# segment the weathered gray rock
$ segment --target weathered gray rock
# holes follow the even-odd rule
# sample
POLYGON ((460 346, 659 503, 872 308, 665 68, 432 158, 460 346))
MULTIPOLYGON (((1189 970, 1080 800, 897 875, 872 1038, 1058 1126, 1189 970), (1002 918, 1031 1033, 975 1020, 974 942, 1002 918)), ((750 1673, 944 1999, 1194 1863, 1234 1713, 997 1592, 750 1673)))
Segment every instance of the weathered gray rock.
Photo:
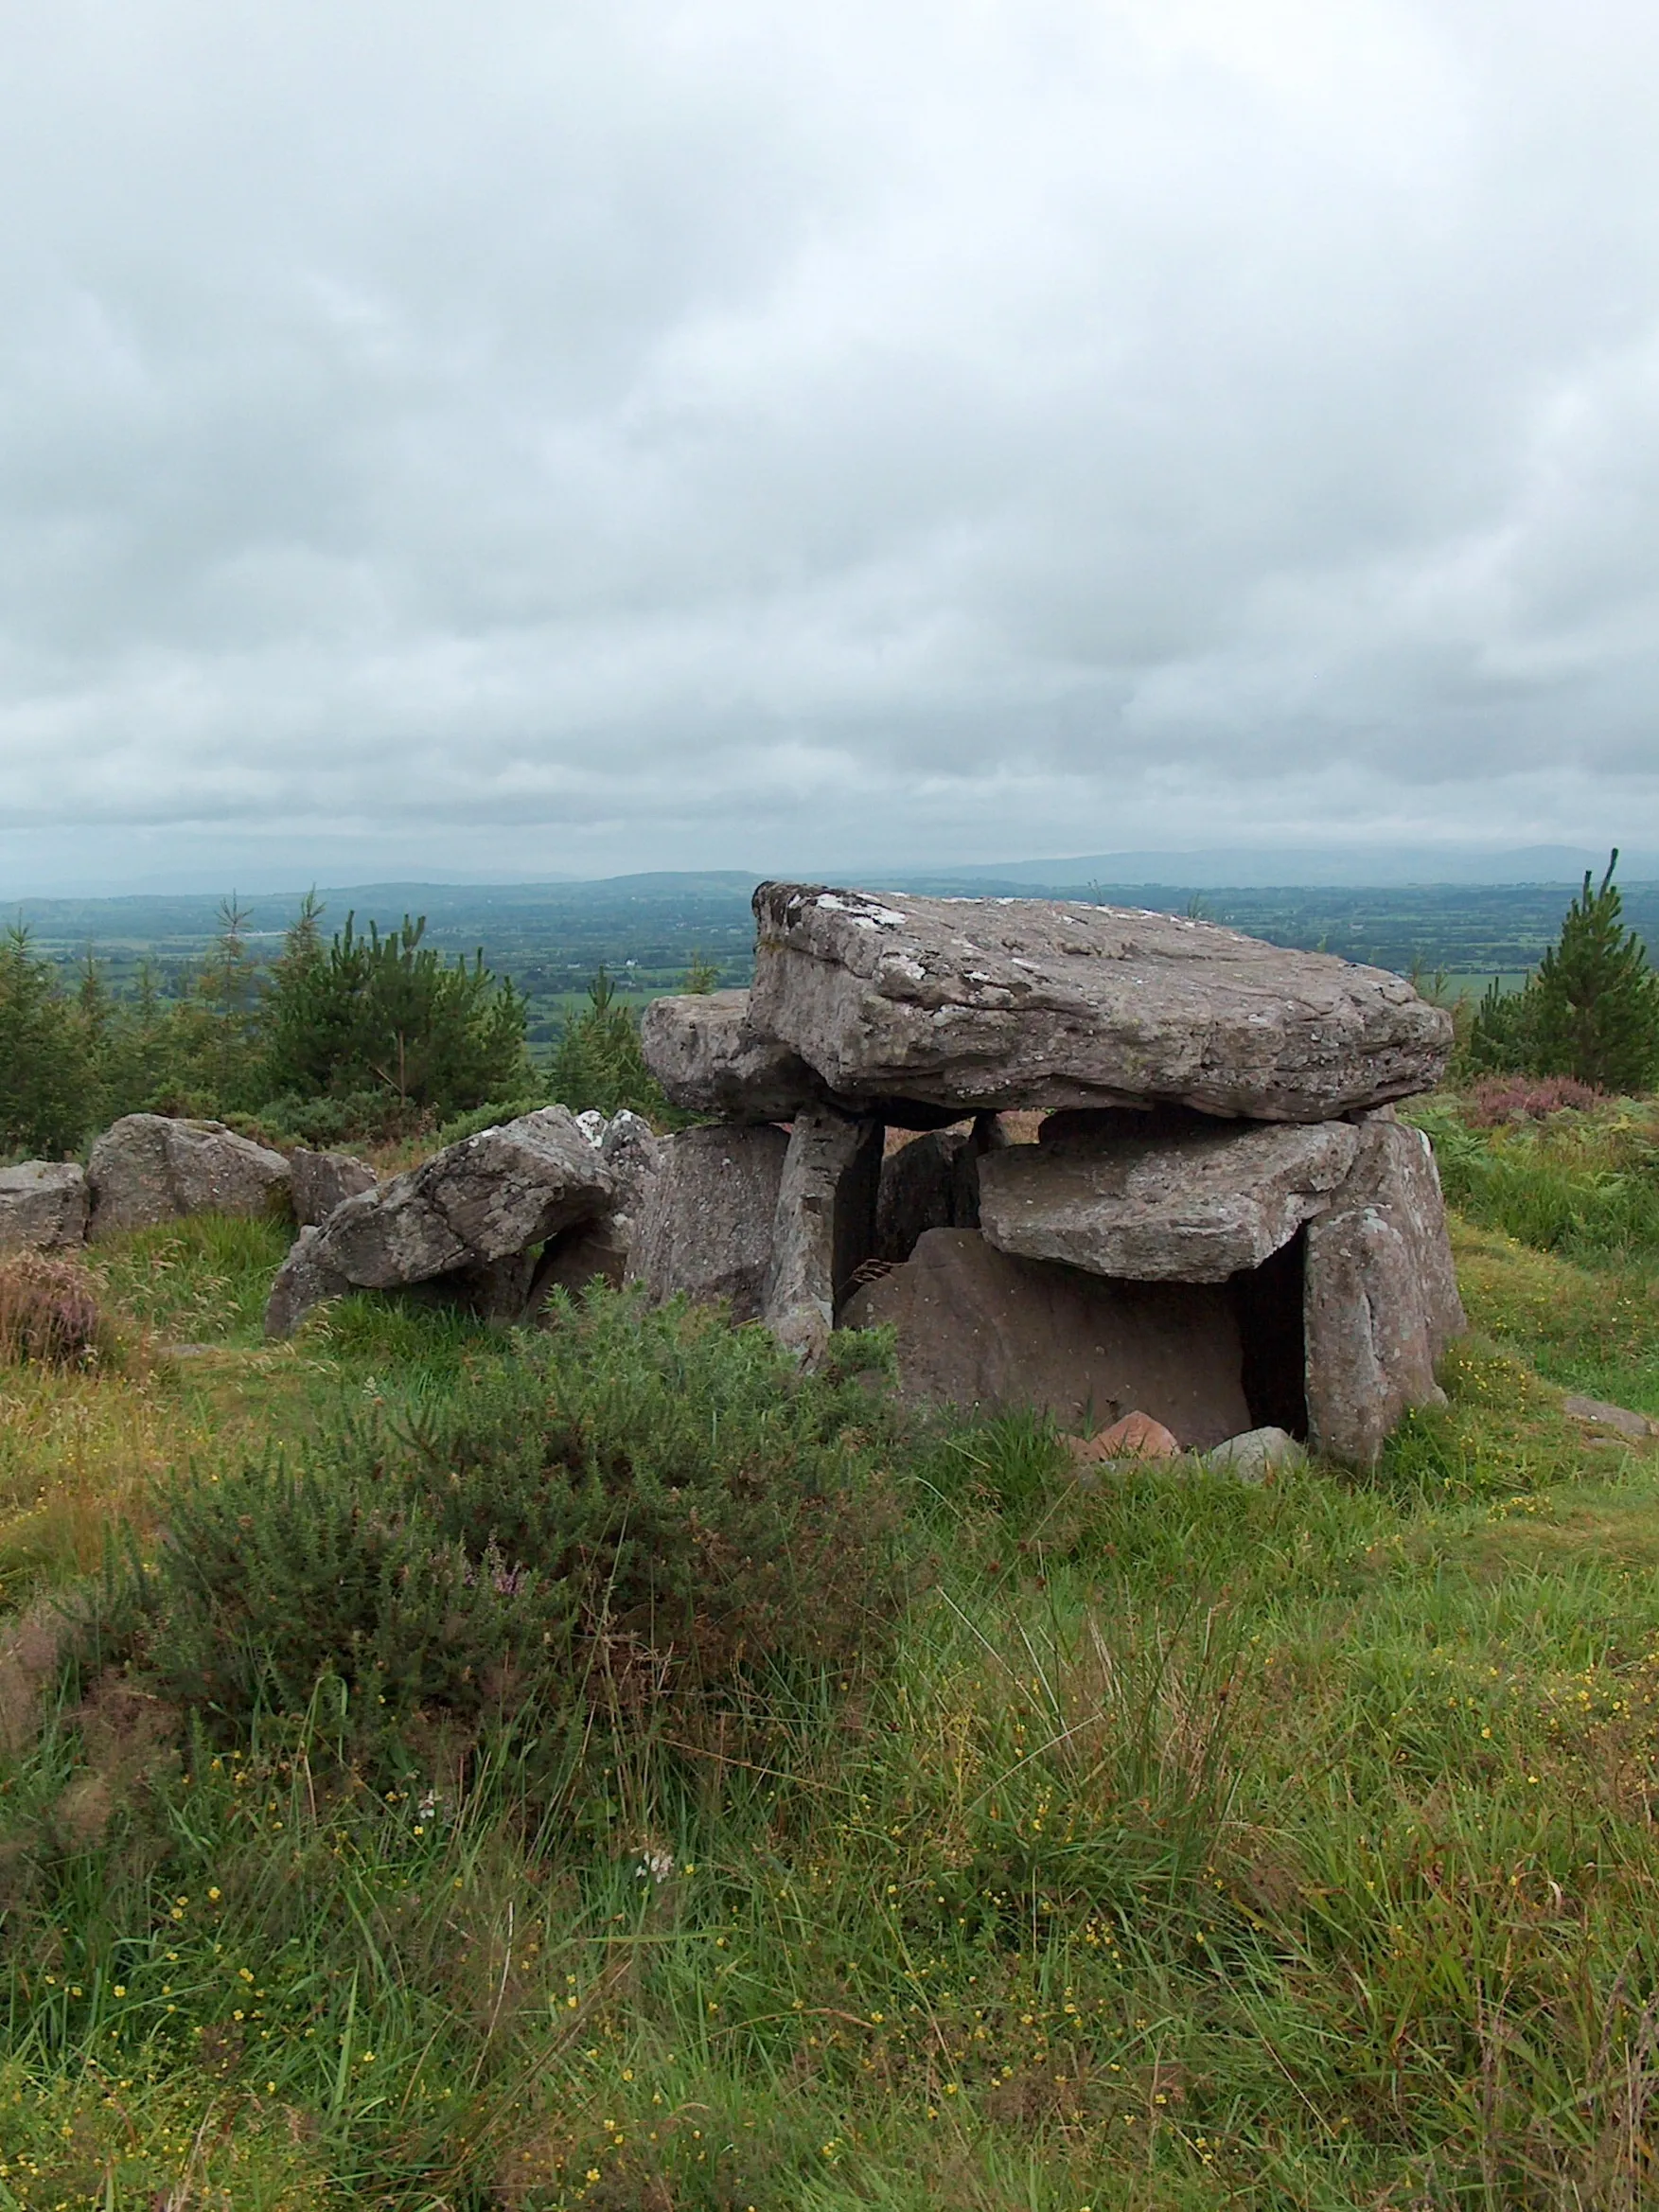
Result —
POLYGON ((231 1132, 218 1122, 137 1114, 118 1120, 94 1142, 87 1172, 92 1201, 88 1233, 94 1241, 123 1231, 147 1228, 203 1212, 256 1217, 288 1206, 290 1165, 281 1155, 231 1132))
POLYGON ((280 1335, 303 1307, 298 1287, 287 1279, 291 1265, 312 1283, 327 1279, 356 1288, 393 1289, 455 1276, 457 1296, 497 1313, 528 1293, 531 1267, 489 1278, 481 1272, 528 1254, 533 1247, 609 1211, 614 1184, 603 1159, 563 1106, 552 1106, 468 1138, 406 1174, 343 1202, 304 1249, 298 1245, 279 1276, 267 1315, 267 1334, 280 1335))
POLYGON ((980 1225, 988 1243, 1013 1254, 1064 1262, 1098 1274, 1127 1279, 1216 1283, 1261 1265, 1330 1200, 1354 1163, 1360 1141, 1358 1130, 1343 1121, 1308 1125, 1201 1122, 1195 1116, 1190 1127, 1160 1137, 1072 1137, 1060 1143, 1010 1146, 980 1162, 980 1225))
POLYGON ((354 1286, 336 1269, 329 1265, 320 1249, 322 1231, 315 1224, 303 1227, 274 1281, 265 1312, 264 1326, 268 1338, 289 1337, 308 1313, 318 1304, 344 1295, 354 1286))
POLYGON ((685 1110, 717 1116, 729 1123, 791 1121, 797 1112, 822 1100, 825 1086, 799 1055, 775 1037, 750 1026, 750 991, 734 989, 659 998, 646 1007, 641 1018, 641 1042, 646 1064, 671 1102, 685 1110))
POLYGON ((613 1181, 615 1217, 629 1225, 636 1221, 648 1190, 662 1165, 661 1141, 643 1116, 623 1108, 607 1122, 600 1139, 599 1150, 613 1181))
POLYGON ((921 1135, 892 1150, 883 1160, 878 1193, 874 1258, 894 1265, 909 1258, 921 1235, 934 1228, 977 1229, 980 1225, 980 1162, 986 1153, 998 1150, 1008 1141, 996 1116, 980 1114, 970 1128, 955 1128, 921 1135))
POLYGON ((774 1223, 788 1140, 781 1128, 764 1124, 700 1126, 660 1141, 661 1166, 647 1190, 628 1262, 628 1280, 640 1282, 654 1303, 681 1291, 699 1303, 729 1300, 735 1323, 758 1319, 771 1268, 774 1223))
POLYGON ((90 1208, 90 1195, 85 1174, 78 1164, 32 1160, 12 1168, 0 1168, 0 1253, 22 1251, 50 1251, 79 1248, 85 1240, 90 1208))
POLYGON ((290 1158, 293 1216, 300 1227, 320 1225, 347 1198, 377 1188, 379 1179, 371 1165, 347 1154, 299 1148, 290 1158))
POLYGON ((1250 1425, 1242 1380, 1242 1348, 1233 1304, 1222 1286, 1121 1283, 998 1252, 973 1230, 934 1230, 924 1233, 910 1260, 856 1289, 841 1317, 846 1327, 895 1326, 901 1394, 913 1402, 997 1411, 1027 1407, 1048 1409, 1065 1428, 1102 1429, 1133 1409, 1147 1412, 1189 1448, 1208 1449, 1250 1425))
POLYGON ((782 1345, 808 1365, 817 1363, 826 1348, 838 1307, 858 1268, 873 1253, 884 1131, 880 1124, 852 1120, 821 1106, 798 1114, 789 1136, 774 1217, 771 1264, 763 1299, 762 1318, 782 1345))
POLYGON ((1608 1429, 1632 1443, 1650 1442, 1659 1435, 1659 1423, 1636 1410, 1580 1395, 1567 1395, 1562 1402, 1562 1411, 1570 1418, 1592 1429, 1608 1429))
POLYGON ((1438 1174, 1427 1136, 1383 1112, 1362 1121, 1356 1162, 1327 1211, 1311 1220, 1307 1230, 1304 1302, 1305 1375, 1310 1444, 1326 1457, 1363 1468, 1374 1465, 1386 1438, 1408 1407, 1444 1402, 1433 1371, 1447 1343, 1466 1326, 1457 1291, 1438 1174))
POLYGON ((1174 1099, 1218 1116, 1313 1123, 1432 1087, 1445 1066, 1452 1022, 1397 976, 1321 955, 1277 948, 1210 924, 1125 910, 1036 900, 932 899, 768 882, 756 891, 757 961, 749 1024, 797 1052, 843 1103, 894 1096, 957 1110, 1099 1106, 1150 1099, 1174 1099))
POLYGON ((1304 1447, 1282 1427, 1269 1425, 1249 1430, 1225 1441, 1206 1455, 1209 1466, 1248 1485, 1257 1486, 1268 1481, 1277 1473, 1302 1465, 1308 1458, 1304 1447))
POLYGON ((641 1018, 642 1044, 647 1065, 672 1103, 689 1111, 717 1115, 727 1123, 788 1122, 811 1106, 828 1105, 855 1118, 862 1115, 904 1127, 934 1130, 961 1117, 957 1112, 901 1096, 867 1095, 840 1098, 799 1054, 754 1021, 749 990, 672 996, 652 1001, 641 1018))

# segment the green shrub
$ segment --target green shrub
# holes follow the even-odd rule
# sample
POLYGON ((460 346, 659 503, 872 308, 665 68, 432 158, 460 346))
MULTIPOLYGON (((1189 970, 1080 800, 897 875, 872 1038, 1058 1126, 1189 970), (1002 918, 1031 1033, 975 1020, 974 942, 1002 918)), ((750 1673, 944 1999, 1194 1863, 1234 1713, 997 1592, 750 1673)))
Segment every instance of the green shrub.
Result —
POLYGON ((637 1017, 627 1006, 615 1002, 613 982, 602 965, 589 986, 587 1008, 567 1019, 549 1071, 549 1094, 576 1113, 592 1107, 609 1116, 626 1107, 661 1123, 667 1117, 667 1102, 644 1060, 637 1017))
POLYGON ((309 897, 274 968, 259 1013, 265 1094, 274 1098, 357 1100, 367 1097, 443 1116, 474 1109, 488 1100, 519 1094, 529 1083, 524 1000, 509 980, 498 979, 485 966, 483 955, 447 964, 424 941, 425 919, 406 916, 401 928, 382 935, 372 921, 366 936, 357 934, 353 915, 326 947, 319 927, 322 909, 309 897))
POLYGON ((729 1701, 758 1674, 843 1666, 894 1614, 902 1553, 878 1461, 871 1399, 857 1385, 800 1378, 766 1335, 694 1309, 644 1314, 630 1298, 606 1293, 559 1309, 550 1335, 525 1342, 521 1358, 480 1371, 437 1405, 341 1420, 293 1468, 267 1459, 227 1478, 189 1473, 167 1484, 160 1513, 167 1531, 143 1651, 159 1688, 242 1730, 259 1710, 300 1711, 326 1676, 343 1686, 359 1741, 391 1740, 440 1720, 475 1729, 492 1710, 642 1715, 729 1701))
POLYGON ((1613 880, 1618 856, 1615 848, 1598 888, 1588 872, 1563 921, 1560 937, 1523 991, 1505 995, 1494 978, 1473 1020, 1463 1058, 1471 1073, 1520 1072, 1569 1078, 1609 1092, 1634 1093, 1647 1089, 1659 1074, 1659 978, 1650 970, 1643 942, 1621 922, 1621 896, 1613 880))

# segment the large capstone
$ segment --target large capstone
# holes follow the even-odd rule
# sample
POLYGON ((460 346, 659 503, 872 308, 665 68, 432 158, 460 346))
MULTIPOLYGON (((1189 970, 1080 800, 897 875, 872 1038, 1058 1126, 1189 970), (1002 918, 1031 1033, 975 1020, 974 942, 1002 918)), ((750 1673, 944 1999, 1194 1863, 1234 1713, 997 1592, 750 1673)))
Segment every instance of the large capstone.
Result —
POLYGON ((0 1253, 26 1251, 48 1252, 78 1248, 85 1239, 89 1212, 89 1193, 85 1175, 78 1164, 31 1160, 11 1168, 0 1168, 0 1253))
POLYGON ((94 1142, 86 1174, 92 1199, 88 1234, 94 1240, 204 1212, 254 1217, 288 1210, 291 1170, 285 1157, 232 1132, 219 1122, 134 1113, 117 1121, 94 1142))
POLYGON ((1354 1162, 1361 1139, 1351 1124, 1227 1124, 1192 1116, 1187 1124, 1142 1136, 1120 1134, 1121 1116, 1092 1139, 1078 1115, 1058 1141, 1009 1146, 980 1162, 980 1222, 986 1240, 1000 1249, 1030 1258, 1058 1261, 1107 1277, 1211 1283, 1260 1266, 1315 1214, 1324 1210, 1354 1162))
POLYGON ((1064 901, 924 898, 769 882, 756 890, 757 958, 749 1025, 799 1053, 843 1103, 900 1097, 944 1109, 1053 1108, 1169 1099, 1221 1117, 1312 1123, 1431 1088, 1445 1067, 1452 1021, 1398 976, 1324 955, 1278 948, 1216 926, 1185 918, 1064 901))
POLYGON ((275 1283, 265 1320, 269 1335, 287 1334, 310 1303, 346 1288, 400 1289, 447 1279, 462 1301, 493 1315, 504 1313, 509 1300, 526 1295, 535 1271, 529 1257, 533 1249, 610 1212, 614 1184, 598 1149, 586 1139, 566 1108, 554 1106, 474 1135, 442 1151, 415 1170, 344 1201, 320 1228, 303 1233, 275 1283))
POLYGON ((992 1413, 1028 1407, 1049 1411, 1063 1427, 1095 1433, 1132 1410, 1150 1414, 1189 1448, 1207 1449, 1252 1425, 1243 1381, 1244 1354, 1233 1301, 1220 1285, 1115 1283, 1076 1269, 1000 1253, 972 1230, 934 1230, 924 1233, 911 1258, 856 1289, 844 1311, 846 1326, 893 1326, 901 1393, 911 1402, 992 1413))
POLYGON ((1443 1402, 1434 1369, 1448 1341, 1465 1328, 1432 1148, 1425 1134, 1383 1113, 1361 1124, 1359 1153, 1348 1177, 1306 1231, 1304 1315, 1307 1420, 1310 1443, 1326 1457, 1363 1468, 1373 1466, 1387 1437, 1407 1408, 1443 1402))
POLYGON ((647 1190, 628 1259, 627 1279, 641 1283, 649 1301, 658 1303, 679 1292, 699 1302, 728 1301, 735 1323, 760 1318, 772 1265, 774 1227, 788 1140, 782 1129, 764 1124, 697 1127, 660 1141, 660 1166, 647 1190))

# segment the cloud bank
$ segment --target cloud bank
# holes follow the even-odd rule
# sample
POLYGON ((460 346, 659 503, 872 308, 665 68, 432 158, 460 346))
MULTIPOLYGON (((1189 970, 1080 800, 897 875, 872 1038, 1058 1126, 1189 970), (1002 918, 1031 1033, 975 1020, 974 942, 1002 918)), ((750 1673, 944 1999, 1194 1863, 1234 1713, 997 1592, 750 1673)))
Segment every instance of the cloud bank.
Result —
POLYGON ((9 23, 0 86, 0 891, 226 863, 280 875, 954 861, 1136 846, 1426 840, 1659 843, 1659 135, 1650 128, 1659 16, 1631 0, 852 0, 831 11, 741 0, 425 0, 417 10, 384 0, 63 0, 9 23))

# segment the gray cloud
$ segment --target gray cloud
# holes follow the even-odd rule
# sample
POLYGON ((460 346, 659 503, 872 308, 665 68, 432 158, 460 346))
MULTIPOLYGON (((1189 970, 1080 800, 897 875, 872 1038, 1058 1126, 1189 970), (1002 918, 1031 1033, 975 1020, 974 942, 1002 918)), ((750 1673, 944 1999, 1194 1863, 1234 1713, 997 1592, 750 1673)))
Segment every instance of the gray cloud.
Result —
POLYGON ((0 877, 154 872, 214 853, 266 871, 773 865, 1334 838, 1659 841, 1659 149, 1650 112, 1659 20, 1633 1, 1469 0, 856 0, 826 12, 729 0, 256 7, 247 0, 64 0, 9 21, 0 98, 0 877))

